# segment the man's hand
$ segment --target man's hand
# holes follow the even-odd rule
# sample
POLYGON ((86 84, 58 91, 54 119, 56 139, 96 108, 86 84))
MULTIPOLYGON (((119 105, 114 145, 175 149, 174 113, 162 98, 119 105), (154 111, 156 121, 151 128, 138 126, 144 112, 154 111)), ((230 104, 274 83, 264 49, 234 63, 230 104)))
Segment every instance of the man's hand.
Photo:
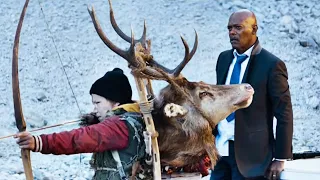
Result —
POLYGON ((32 152, 35 148, 35 140, 31 134, 29 132, 25 131, 20 133, 19 133, 15 135, 14 134, 14 138, 17 138, 17 143, 21 149, 25 149, 32 150, 32 152))
POLYGON ((266 178, 270 180, 275 180, 280 178, 280 173, 283 171, 284 167, 284 162, 286 161, 282 161, 274 160, 270 165, 265 175, 266 178))

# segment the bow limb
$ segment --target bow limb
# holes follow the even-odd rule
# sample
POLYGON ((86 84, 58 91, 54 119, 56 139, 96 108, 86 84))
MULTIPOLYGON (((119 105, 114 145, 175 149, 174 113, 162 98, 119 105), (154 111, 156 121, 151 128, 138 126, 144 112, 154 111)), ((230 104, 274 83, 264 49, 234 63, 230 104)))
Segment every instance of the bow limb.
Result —
MULTIPOLYGON (((18 70, 18 54, 19 46, 20 34, 24 18, 29 1, 30 0, 26 0, 21 14, 16 32, 14 43, 13 51, 12 68, 12 87, 13 91, 14 111, 16 121, 16 125, 20 133, 26 130, 26 124, 23 115, 21 102, 19 85, 18 70)), ((22 149, 21 150, 21 156, 23 163, 25 173, 26 177, 26 180, 33 180, 32 167, 31 168, 30 154, 30 150, 22 149)))

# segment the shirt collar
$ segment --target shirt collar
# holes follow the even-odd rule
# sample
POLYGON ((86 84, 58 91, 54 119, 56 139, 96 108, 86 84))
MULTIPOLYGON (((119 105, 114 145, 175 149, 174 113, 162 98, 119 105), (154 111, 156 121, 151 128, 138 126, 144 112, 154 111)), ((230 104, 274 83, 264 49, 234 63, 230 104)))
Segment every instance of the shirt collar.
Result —
POLYGON ((244 52, 245 53, 239 54, 236 50, 235 48, 233 52, 234 57, 236 57, 237 54, 239 56, 244 55, 248 55, 246 56, 250 57, 254 46, 253 44, 249 49, 244 52))

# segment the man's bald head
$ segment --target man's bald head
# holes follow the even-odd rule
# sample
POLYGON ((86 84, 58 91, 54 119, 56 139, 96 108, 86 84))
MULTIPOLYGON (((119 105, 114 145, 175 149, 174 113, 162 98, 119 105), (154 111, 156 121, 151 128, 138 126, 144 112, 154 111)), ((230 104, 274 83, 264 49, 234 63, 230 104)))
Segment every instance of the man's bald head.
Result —
POLYGON ((241 9, 231 14, 228 25, 229 32, 229 36, 232 47, 238 51, 238 53, 242 53, 244 52, 248 49, 256 42, 257 36, 256 34, 258 29, 257 22, 255 14, 251 11, 246 9, 241 9))
POLYGON ((229 19, 233 17, 233 18, 236 17, 242 20, 249 20, 252 25, 257 25, 257 22, 255 14, 251 11, 247 9, 241 9, 237 11, 236 11, 233 13, 231 15, 229 19))

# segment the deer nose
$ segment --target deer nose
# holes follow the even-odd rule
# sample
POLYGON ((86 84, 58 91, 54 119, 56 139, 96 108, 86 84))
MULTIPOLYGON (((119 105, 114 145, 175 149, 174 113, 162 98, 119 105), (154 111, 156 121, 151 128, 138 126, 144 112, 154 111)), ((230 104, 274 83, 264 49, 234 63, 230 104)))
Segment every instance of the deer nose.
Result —
POLYGON ((249 91, 253 91, 253 87, 251 85, 247 84, 246 86, 245 84, 245 90, 249 91))

